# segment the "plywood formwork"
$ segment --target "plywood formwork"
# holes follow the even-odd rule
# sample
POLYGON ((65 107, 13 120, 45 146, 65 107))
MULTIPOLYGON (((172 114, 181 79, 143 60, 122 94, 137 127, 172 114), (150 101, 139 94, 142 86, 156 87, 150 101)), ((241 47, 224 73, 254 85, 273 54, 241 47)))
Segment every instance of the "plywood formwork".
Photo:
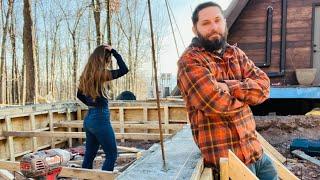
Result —
MULTIPOLYGON (((32 152, 46 148, 52 148, 56 146, 60 147, 67 142, 69 146, 72 146, 74 140, 80 142, 84 136, 82 132, 82 123, 87 111, 87 107, 76 102, 70 102, 68 103, 61 103, 34 105, 30 105, 18 107, 10 107, 0 109, 0 159, 5 160, 13 160, 27 153, 32 152)), ((156 104, 152 101, 131 101, 127 102, 119 101, 111 101, 109 104, 111 117, 111 121, 118 138, 122 140, 130 139, 159 140, 158 133, 159 133, 158 126, 156 104)), ((167 136, 174 133, 187 123, 187 115, 183 101, 161 101, 161 113, 162 117, 163 131, 167 136)))
MULTIPOLYGON (((68 143, 72 146, 72 142, 75 138, 78 140, 85 137, 82 131, 83 118, 86 114, 87 108, 74 102, 69 103, 64 103, 16 107, 0 109, 0 160, 15 160, 22 155, 42 149, 50 147, 60 146, 62 144, 68 143)), ((110 102, 111 120, 113 126, 116 132, 118 139, 159 139, 158 132, 159 134, 156 107, 154 102, 110 102)), ((186 110, 183 102, 179 101, 176 102, 172 101, 170 102, 161 102, 161 112, 163 128, 163 132, 168 136, 178 131, 183 125, 188 123, 186 110)), ((295 176, 282 165, 286 159, 279 153, 266 141, 258 133, 258 139, 263 145, 265 152, 269 154, 275 162, 277 168, 281 179, 288 179, 287 177, 295 179, 295 176)), ((192 176, 196 179, 209 179, 213 176, 209 169, 203 167, 203 162, 199 158, 197 164, 192 176)))

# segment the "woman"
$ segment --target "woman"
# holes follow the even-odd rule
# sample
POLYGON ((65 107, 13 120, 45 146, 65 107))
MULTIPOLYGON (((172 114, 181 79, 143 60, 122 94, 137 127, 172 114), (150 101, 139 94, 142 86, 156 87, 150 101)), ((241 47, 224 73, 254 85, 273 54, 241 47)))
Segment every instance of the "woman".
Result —
POLYGON ((117 157, 117 148, 115 136, 110 120, 110 114, 108 106, 108 85, 109 81, 120 77, 128 73, 128 69, 121 56, 109 45, 101 45, 96 48, 89 58, 80 78, 80 82, 77 94, 77 97, 85 104, 89 107, 88 113, 85 118, 83 127, 84 127, 86 134, 86 149, 84 159, 82 166, 84 168, 92 169, 93 161, 101 144, 106 158, 101 170, 113 171, 115 162, 117 157), (111 62, 111 54, 114 56, 120 69, 114 70, 107 70, 111 62))

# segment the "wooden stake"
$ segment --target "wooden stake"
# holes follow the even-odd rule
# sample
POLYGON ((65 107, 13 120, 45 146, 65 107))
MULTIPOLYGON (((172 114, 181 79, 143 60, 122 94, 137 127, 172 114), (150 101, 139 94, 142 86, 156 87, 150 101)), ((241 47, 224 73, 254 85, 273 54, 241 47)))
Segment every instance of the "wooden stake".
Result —
POLYGON ((243 162, 230 150, 229 149, 228 156, 228 162, 229 166, 228 173, 230 178, 235 180, 237 179, 254 180, 258 180, 258 178, 249 170, 247 166, 243 164, 243 162))
MULTIPOLYGON (((71 121, 71 115, 70 108, 67 108, 67 115, 66 113, 67 117, 67 121, 71 121)), ((69 144, 69 148, 73 147, 72 146, 72 138, 69 138, 68 143, 69 144)), ((68 132, 71 132, 71 128, 68 128, 68 132)))
POLYGON ((169 124, 169 109, 167 105, 165 106, 164 107, 164 117, 165 129, 165 133, 168 134, 169 133, 169 129, 167 128, 169 124))
MULTIPOLYGON (((82 110, 80 106, 78 106, 77 109, 77 120, 82 120, 82 113, 81 112, 82 110)), ((79 143, 82 144, 83 142, 83 140, 81 139, 79 139, 79 143)), ((78 128, 78 132, 82 132, 82 128, 78 128)))
MULTIPOLYGON (((35 116, 34 114, 30 114, 29 118, 31 126, 31 130, 33 131, 36 130, 35 116)), ((37 147, 37 137, 32 137, 32 152, 36 152, 38 150, 37 147)))
POLYGON ((228 158, 220 158, 220 163, 219 161, 220 169, 220 180, 229 180, 229 169, 228 158))
MULTIPOLYGON (((49 124, 50 132, 54 132, 53 119, 53 113, 50 109, 48 112, 49 120, 49 124)), ((55 148, 55 142, 54 144, 55 138, 51 138, 51 148, 55 148)))
MULTIPOLYGON (((119 110, 119 114, 120 128, 120 133, 124 133, 124 111, 123 107, 120 107, 119 110)), ((121 139, 121 142, 124 142, 124 139, 121 139)))
MULTIPOLYGON (((10 136, 7 138, 8 142, 8 147, 10 155, 10 161, 15 161, 14 150, 13 138, 14 137, 10 136)), ((11 118, 10 118, 6 116, 5 119, 6 127, 7 131, 11 131, 12 129, 12 127, 11 118)))

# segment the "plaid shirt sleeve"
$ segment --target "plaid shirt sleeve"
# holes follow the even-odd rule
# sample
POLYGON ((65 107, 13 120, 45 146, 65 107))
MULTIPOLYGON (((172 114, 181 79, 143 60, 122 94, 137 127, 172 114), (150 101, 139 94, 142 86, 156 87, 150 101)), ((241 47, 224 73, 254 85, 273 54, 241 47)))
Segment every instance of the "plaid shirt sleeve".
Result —
POLYGON ((230 90, 230 94, 237 98, 238 100, 248 104, 251 105, 256 105, 261 103, 268 99, 270 91, 270 81, 267 75, 262 70, 255 66, 253 62, 246 56, 244 52, 239 49, 238 48, 239 55, 238 59, 239 59, 240 66, 243 79, 241 80, 225 80, 225 81, 228 86, 230 90))
POLYGON ((238 99, 225 92, 218 87, 217 82, 215 78, 204 64, 204 60, 187 56, 181 58, 178 64, 179 68, 178 75, 178 85, 181 92, 190 104, 196 109, 202 110, 206 115, 215 114, 225 114, 234 113, 240 111, 244 105, 244 103, 239 101, 238 99))

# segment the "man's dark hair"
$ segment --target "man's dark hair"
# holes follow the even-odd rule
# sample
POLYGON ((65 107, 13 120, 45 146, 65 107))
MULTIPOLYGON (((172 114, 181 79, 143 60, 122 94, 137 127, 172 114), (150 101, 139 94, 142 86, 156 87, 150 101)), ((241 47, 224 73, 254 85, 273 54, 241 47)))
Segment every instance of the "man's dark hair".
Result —
POLYGON ((195 26, 199 19, 199 15, 198 17, 200 11, 203 9, 207 8, 208 7, 218 7, 221 11, 222 15, 223 13, 223 11, 220 5, 216 3, 212 2, 204 2, 206 3, 202 3, 197 6, 193 12, 192 17, 193 26, 194 24, 195 26))

